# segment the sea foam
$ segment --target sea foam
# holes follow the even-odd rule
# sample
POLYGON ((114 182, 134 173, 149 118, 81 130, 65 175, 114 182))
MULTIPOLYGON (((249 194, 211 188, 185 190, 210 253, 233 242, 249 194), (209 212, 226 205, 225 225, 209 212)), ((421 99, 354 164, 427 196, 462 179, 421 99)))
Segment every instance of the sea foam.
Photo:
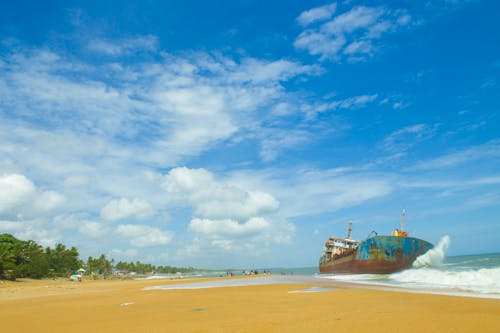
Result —
POLYGON ((425 288, 455 291, 484 294, 491 294, 491 296, 500 297, 500 267, 469 269, 465 269, 443 264, 446 256, 446 252, 450 244, 450 238, 446 235, 441 238, 437 246, 417 258, 413 264, 413 268, 411 269, 389 275, 388 280, 396 284, 419 288, 425 288))
POLYGON ((363 284, 402 287, 412 290, 433 293, 438 293, 477 297, 500 298, 500 261, 493 255, 459 257, 467 260, 455 259, 451 263, 446 257, 446 252, 450 245, 450 237, 446 235, 442 237, 435 247, 417 258, 410 269, 400 272, 386 275, 376 274, 364 274, 328 275, 319 277, 330 279, 363 284))
POLYGON ((450 243, 450 239, 448 235, 444 235, 440 240, 437 246, 428 251, 424 254, 418 257, 413 264, 413 268, 431 267, 442 266, 445 256, 446 252, 449 247, 450 243))
POLYGON ((492 296, 500 297, 500 268, 487 268, 475 270, 457 271, 443 270, 428 268, 420 268, 408 270, 398 273, 392 274, 389 279, 400 285, 404 285, 410 287, 435 289, 466 292, 470 293, 489 294, 492 296))

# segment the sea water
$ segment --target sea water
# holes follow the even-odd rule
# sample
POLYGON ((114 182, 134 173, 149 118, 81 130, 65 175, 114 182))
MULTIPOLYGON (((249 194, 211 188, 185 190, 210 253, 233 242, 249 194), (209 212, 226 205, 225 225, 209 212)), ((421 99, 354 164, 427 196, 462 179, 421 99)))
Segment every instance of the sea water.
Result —
MULTIPOLYGON (((444 236, 435 247, 416 259, 412 267, 399 273, 389 274, 319 274, 318 267, 288 268, 275 268, 259 269, 260 274, 264 271, 273 273, 273 275, 259 274, 257 278, 250 279, 224 280, 200 282, 151 287, 148 289, 186 289, 224 287, 265 284, 302 283, 315 283, 322 284, 328 280, 332 282, 340 281, 358 284, 387 287, 394 287, 412 292, 433 293, 475 297, 500 298, 500 253, 447 257, 446 252, 450 243, 449 236, 444 236)), ((227 276, 229 271, 236 275, 244 275, 244 270, 215 271, 201 272, 196 275, 191 275, 188 277, 204 277, 227 276)))
POLYGON ((416 259, 411 268, 400 272, 386 275, 376 274, 362 274, 324 275, 315 274, 318 279, 329 279, 354 283, 390 286, 408 289, 413 291, 477 297, 500 298, 500 253, 447 257, 446 252, 450 243, 449 236, 443 236, 436 247, 416 259))

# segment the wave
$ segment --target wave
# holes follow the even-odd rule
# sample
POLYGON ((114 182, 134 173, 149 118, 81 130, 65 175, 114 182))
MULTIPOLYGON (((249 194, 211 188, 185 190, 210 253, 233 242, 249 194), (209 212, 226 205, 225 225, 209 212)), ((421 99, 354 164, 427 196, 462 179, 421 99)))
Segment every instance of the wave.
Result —
POLYGON ((447 289, 453 291, 458 291, 475 293, 498 294, 500 297, 500 267, 496 268, 486 268, 475 270, 458 271, 442 270, 430 268, 426 268, 412 269, 398 273, 391 274, 388 279, 395 282, 399 285, 403 284, 410 287, 437 289, 447 289))
POLYGON ((463 257, 458 260, 454 258, 453 263, 447 262, 446 253, 450 245, 450 237, 446 235, 442 237, 435 247, 417 258, 410 269, 400 272, 387 275, 373 274, 355 274, 322 276, 325 278, 363 284, 404 287, 431 293, 437 292, 447 294, 459 294, 464 296, 500 298, 500 261, 494 256, 483 257, 479 256, 471 260, 470 257, 463 257), (491 266, 486 264, 491 262, 491 266))
POLYGON ((424 254, 418 257, 413 264, 413 268, 432 267, 438 267, 443 265, 443 263, 447 249, 449 248, 450 243, 450 239, 448 235, 444 235, 440 240, 437 246, 428 251, 424 254))

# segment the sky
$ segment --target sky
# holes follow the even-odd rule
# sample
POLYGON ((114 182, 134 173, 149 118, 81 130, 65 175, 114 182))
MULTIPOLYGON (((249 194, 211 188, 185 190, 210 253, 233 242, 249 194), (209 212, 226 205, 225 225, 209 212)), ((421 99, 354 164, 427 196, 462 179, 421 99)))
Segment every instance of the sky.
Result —
POLYGON ((82 258, 104 254, 117 260, 215 269, 316 266, 327 236, 345 236, 349 219, 353 221, 353 238, 362 240, 373 230, 386 235, 401 224, 401 210, 406 209, 405 227, 411 235, 436 244, 446 234, 452 239, 448 255, 500 252, 500 43, 499 1, 471 0, 397 1, 268 1, 250 0, 204 1, 1 1, 0 6, 0 231, 50 247, 59 242, 78 248, 82 258))

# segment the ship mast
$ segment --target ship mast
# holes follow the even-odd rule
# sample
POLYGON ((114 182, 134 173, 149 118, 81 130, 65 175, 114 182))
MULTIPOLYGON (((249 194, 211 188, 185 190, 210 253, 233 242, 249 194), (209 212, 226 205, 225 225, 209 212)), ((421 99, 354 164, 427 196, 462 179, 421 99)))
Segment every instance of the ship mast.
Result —
POLYGON ((405 214, 406 212, 404 208, 402 211, 402 218, 401 231, 404 231, 404 224, 405 214))
POLYGON ((348 226, 348 230, 346 239, 350 239, 352 230, 352 220, 350 220, 348 226))

